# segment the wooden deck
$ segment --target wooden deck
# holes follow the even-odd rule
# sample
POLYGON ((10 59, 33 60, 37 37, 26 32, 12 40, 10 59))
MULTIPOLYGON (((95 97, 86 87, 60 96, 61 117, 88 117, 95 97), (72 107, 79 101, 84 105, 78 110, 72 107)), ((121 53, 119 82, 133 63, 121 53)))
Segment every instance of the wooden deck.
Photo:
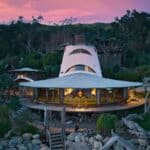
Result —
MULTIPOLYGON (((131 109, 144 105, 145 102, 144 99, 139 99, 141 100, 131 101, 127 102, 129 103, 123 104, 107 105, 98 106, 96 107, 80 108, 75 108, 67 106, 65 106, 66 108, 66 112, 106 112, 115 111, 131 109)), ((61 105, 44 104, 34 104, 32 103, 28 100, 22 99, 22 104, 27 106, 28 107, 32 109, 43 110, 58 111, 62 111, 62 110, 64 106, 64 105, 59 106, 61 105)))

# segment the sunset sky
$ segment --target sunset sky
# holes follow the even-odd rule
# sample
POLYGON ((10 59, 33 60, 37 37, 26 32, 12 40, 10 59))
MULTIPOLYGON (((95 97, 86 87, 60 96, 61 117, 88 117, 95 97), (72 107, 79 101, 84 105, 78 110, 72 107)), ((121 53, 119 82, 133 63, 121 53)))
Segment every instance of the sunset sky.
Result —
POLYGON ((135 9, 139 11, 145 11, 150 13, 150 0, 0 0, 0 22, 3 23, 7 23, 11 21, 11 20, 15 20, 18 16, 24 16, 26 20, 31 20, 32 16, 37 16, 41 15, 45 18, 44 19, 43 23, 53 22, 57 22, 64 19, 65 18, 73 17, 77 18, 78 22, 84 23, 103 22, 109 22, 113 21, 116 16, 120 16, 124 14, 125 14, 126 10, 129 9, 135 9))

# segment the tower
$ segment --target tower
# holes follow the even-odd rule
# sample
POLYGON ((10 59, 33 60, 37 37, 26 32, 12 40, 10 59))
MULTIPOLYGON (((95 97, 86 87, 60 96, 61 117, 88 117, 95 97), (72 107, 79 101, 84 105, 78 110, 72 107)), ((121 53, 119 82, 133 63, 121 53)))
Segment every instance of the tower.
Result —
POLYGON ((77 45, 69 45, 65 47, 63 57, 60 71, 59 76, 62 76, 74 73, 84 72, 85 73, 94 74, 98 76, 102 77, 101 67, 100 66, 98 57, 96 48, 92 46, 81 44, 77 45))

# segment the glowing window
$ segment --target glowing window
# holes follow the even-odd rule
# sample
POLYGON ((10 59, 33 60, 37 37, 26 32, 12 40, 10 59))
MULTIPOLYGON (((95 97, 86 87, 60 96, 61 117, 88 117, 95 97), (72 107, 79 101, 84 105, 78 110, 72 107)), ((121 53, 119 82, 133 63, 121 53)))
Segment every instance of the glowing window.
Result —
POLYGON ((73 50, 69 55, 82 53, 85 54, 90 55, 92 54, 88 51, 84 49, 75 49, 77 50, 73 50))

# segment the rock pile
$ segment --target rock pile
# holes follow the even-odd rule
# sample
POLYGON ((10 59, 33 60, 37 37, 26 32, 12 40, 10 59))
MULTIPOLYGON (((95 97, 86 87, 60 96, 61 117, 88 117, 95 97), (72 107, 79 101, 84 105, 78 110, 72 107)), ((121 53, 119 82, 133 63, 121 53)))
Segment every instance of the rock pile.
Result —
POLYGON ((100 150, 105 143, 111 138, 109 137, 105 137, 105 139, 102 135, 98 134, 95 136, 93 136, 89 137, 88 134, 84 133, 76 133, 75 132, 71 133, 71 134, 67 136, 66 146, 68 150, 84 150, 82 149, 91 150, 100 150))
POLYGON ((127 139, 127 140, 120 136, 114 133, 113 132, 111 137, 103 137, 102 135, 98 134, 94 136, 88 136, 88 134, 84 133, 80 133, 74 132, 67 136, 66 144, 67 150, 111 150, 131 150, 150 150, 150 146, 148 142, 140 140, 140 141, 133 139, 127 139))
POLYGON ((10 140, 2 139, 0 141, 0 150, 50 150, 45 144, 44 145, 40 139, 40 135, 38 134, 33 135, 29 133, 26 133, 21 136, 14 136, 9 139, 10 140))

